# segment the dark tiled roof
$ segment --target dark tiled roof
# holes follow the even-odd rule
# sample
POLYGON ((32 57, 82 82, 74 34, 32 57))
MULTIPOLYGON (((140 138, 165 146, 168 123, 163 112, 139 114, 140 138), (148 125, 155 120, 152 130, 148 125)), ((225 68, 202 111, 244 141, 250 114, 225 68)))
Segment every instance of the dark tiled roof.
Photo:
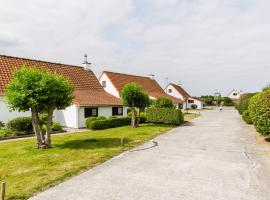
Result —
POLYGON ((83 101, 83 105, 96 105, 100 104, 105 105, 110 105, 114 104, 117 105, 121 104, 119 99, 107 93, 100 84, 94 73, 90 70, 86 70, 79 66, 70 65, 43 61, 30 59, 14 57, 10 56, 0 55, 0 94, 4 94, 5 90, 5 86, 13 79, 12 73, 14 69, 17 69, 25 65, 29 67, 36 67, 41 69, 45 69, 56 73, 63 76, 68 80, 74 85, 75 89, 74 95, 75 95, 74 103, 79 104, 83 101), (91 98, 90 95, 96 96, 91 98))

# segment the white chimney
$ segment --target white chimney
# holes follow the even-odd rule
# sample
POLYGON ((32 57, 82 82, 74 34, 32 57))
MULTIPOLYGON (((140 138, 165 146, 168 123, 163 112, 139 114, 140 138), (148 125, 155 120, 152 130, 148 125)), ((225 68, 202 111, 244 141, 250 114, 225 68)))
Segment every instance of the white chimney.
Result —
POLYGON ((86 70, 91 70, 91 64, 92 63, 88 62, 87 58, 87 54, 85 54, 84 57, 85 58, 83 63, 82 64, 83 68, 86 70))
POLYGON ((154 74, 150 74, 148 75, 150 79, 154 80, 155 79, 155 75, 154 74))

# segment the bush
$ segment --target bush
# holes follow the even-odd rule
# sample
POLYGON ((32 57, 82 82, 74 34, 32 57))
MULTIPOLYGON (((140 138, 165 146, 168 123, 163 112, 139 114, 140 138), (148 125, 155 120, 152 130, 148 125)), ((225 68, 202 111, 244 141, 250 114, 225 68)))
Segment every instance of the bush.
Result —
POLYGON ((30 117, 19 117, 14 119, 13 119, 8 122, 7 124, 7 128, 10 130, 15 131, 26 132, 28 133, 33 132, 32 123, 32 118, 30 117))
POLYGON ((148 108, 146 111, 146 120, 147 122, 160 123, 176 125, 178 125, 182 124, 184 120, 183 117, 182 111, 177 109, 163 108, 148 108))
POLYGON ((270 88, 265 90, 264 91, 257 94, 250 99, 248 109, 252 120, 255 127, 258 132, 264 135, 266 135, 270 134, 270 88))
POLYGON ((227 97, 223 97, 223 100, 224 106, 234 106, 235 105, 232 100, 231 98, 227 97))
POLYGON ((0 129, 4 128, 5 126, 4 122, 0 121, 0 129))
POLYGON ((155 102, 154 106, 157 108, 174 108, 174 106, 171 100, 165 97, 159 97, 155 102))
POLYGON ((250 116, 250 114, 248 110, 246 110, 242 113, 242 117, 244 121, 248 124, 253 124, 252 120, 250 116))
POLYGON ((191 107, 193 109, 197 109, 197 105, 196 104, 192 104, 191 107))
POLYGON ((90 117, 86 118, 86 122, 84 123, 86 123, 86 127, 89 127, 91 122, 98 120, 104 120, 107 118, 103 116, 99 116, 97 117, 90 117))
POLYGON ((119 117, 117 118, 101 120, 95 120, 87 124, 87 128, 89 128, 93 130, 101 130, 111 128, 119 127, 129 125, 131 122, 131 118, 129 117, 119 117))
POLYGON ((239 114, 243 115, 241 114, 246 110, 248 110, 248 106, 250 99, 257 93, 246 93, 242 95, 241 96, 237 104, 237 109, 239 113, 239 114))
POLYGON ((53 122, 52 127, 51 125, 51 130, 54 131, 62 131, 63 129, 61 124, 57 122, 53 122))

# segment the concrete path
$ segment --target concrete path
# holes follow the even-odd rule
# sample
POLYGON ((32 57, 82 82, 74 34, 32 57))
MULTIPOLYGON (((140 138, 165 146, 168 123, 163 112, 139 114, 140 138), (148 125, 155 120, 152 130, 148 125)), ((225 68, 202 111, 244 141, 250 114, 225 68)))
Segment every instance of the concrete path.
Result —
MULTIPOLYGON (((240 118, 236 111, 232 109, 225 109, 222 113, 217 110, 203 112, 203 116, 194 120, 190 123, 175 129, 155 139, 158 144, 156 147, 145 150, 129 152, 123 154, 101 165, 63 183, 42 193, 30 200, 270 200, 270 160, 269 149, 265 146, 257 143, 253 129, 247 126, 240 118)), ((151 141, 138 148, 143 148, 151 146, 151 141)))

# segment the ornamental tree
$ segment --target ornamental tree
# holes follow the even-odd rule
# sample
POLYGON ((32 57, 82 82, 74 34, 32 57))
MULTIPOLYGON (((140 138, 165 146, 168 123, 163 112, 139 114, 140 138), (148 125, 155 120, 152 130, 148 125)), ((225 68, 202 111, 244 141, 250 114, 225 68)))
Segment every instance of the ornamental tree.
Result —
POLYGON ((155 102, 154 106, 158 108, 174 108, 174 106, 172 100, 168 98, 164 97, 162 97, 162 96, 158 98, 155 102))
POLYGON ((140 108, 144 107, 148 104, 149 100, 149 98, 147 94, 143 92, 142 91, 140 85, 139 85, 135 83, 129 83, 125 85, 121 93, 121 97, 124 105, 130 107, 131 109, 132 114, 131 117, 131 126, 133 127, 137 127, 138 124, 136 122, 137 115, 136 108, 140 108))
POLYGON ((8 103, 11 110, 26 111, 31 111, 33 129, 35 133, 37 140, 37 148, 40 149, 51 148, 51 129, 54 109, 64 109, 72 104, 73 95, 72 95, 74 88, 65 78, 52 72, 45 70, 32 67, 23 66, 23 67, 13 72, 14 79, 7 85, 6 90, 6 94, 8 103), (48 119, 46 125, 46 133, 43 133, 41 129, 41 124, 39 114, 46 112, 48 115, 48 119))

